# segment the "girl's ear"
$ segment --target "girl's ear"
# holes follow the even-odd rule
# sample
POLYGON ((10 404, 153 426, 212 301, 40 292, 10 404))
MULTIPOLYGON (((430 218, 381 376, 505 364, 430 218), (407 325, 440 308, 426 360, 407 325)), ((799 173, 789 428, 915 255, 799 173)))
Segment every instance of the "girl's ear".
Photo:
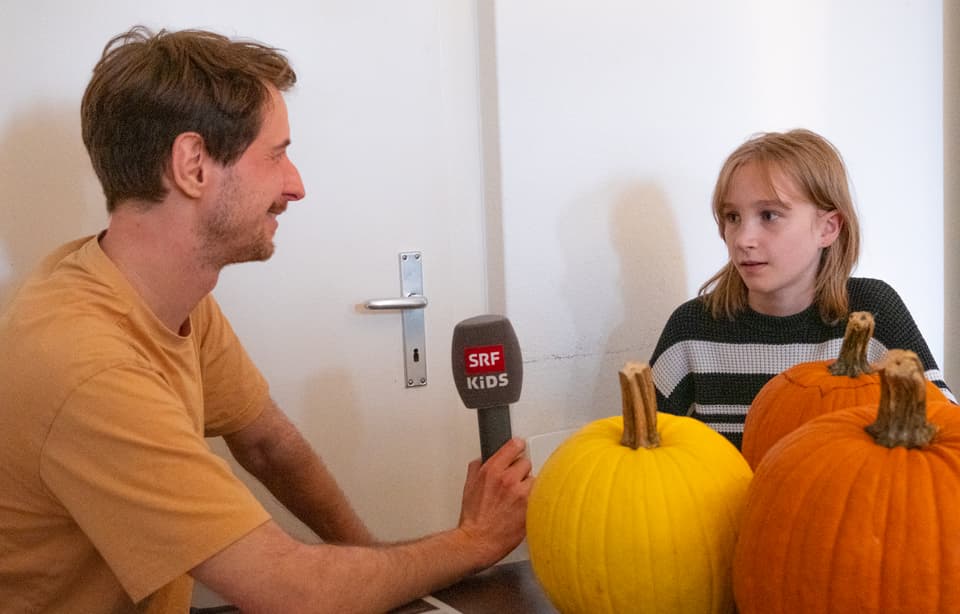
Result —
POLYGON ((844 219, 838 210, 833 210, 828 212, 824 212, 819 215, 818 223, 820 238, 819 245, 822 249, 828 247, 836 241, 842 228, 844 219))
POLYGON ((203 190, 205 182, 205 170, 206 152, 203 137, 196 132, 186 132, 178 135, 173 143, 168 178, 175 188, 191 198, 198 198, 203 190))

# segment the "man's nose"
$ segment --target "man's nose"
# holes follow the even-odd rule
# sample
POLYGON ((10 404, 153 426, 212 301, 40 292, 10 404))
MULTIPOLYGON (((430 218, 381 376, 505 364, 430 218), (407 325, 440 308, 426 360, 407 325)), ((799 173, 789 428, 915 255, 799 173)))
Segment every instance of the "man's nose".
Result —
POLYGON ((292 161, 288 161, 288 167, 286 170, 284 184, 284 197, 289 201, 297 201, 305 198, 305 189, 299 171, 292 161))

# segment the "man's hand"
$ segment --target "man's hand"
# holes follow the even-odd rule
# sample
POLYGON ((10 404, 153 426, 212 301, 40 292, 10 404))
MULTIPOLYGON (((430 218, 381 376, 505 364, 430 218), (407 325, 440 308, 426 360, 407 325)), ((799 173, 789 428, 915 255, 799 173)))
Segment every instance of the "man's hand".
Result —
POLYGON ((330 473, 271 401, 260 416, 247 428, 226 438, 231 450, 246 468, 263 481, 285 504, 299 511, 322 537, 338 539, 360 545, 303 544, 292 539, 275 523, 267 522, 195 567, 190 574, 225 598, 249 611, 278 612, 301 611, 305 612, 384 611, 448 585, 467 574, 493 565, 518 545, 525 535, 525 514, 532 483, 530 460, 524 456, 525 441, 514 437, 483 464, 478 459, 468 464, 459 527, 409 542, 375 546, 330 473))
POLYGON ((464 533, 472 544, 476 545, 481 556, 479 569, 495 564, 520 543, 525 535, 525 521, 528 498, 533 485, 532 465, 528 457, 524 455, 525 445, 523 439, 513 438, 505 444, 482 465, 479 458, 469 464, 464 490, 459 525, 458 529, 464 533))

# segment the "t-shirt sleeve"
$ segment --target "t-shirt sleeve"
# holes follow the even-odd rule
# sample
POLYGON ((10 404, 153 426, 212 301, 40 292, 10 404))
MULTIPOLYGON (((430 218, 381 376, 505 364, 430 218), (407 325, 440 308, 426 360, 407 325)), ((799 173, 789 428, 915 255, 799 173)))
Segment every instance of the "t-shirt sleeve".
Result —
POLYGON ((214 437, 233 433, 250 424, 266 408, 269 392, 267 381, 254 364, 213 297, 208 295, 201 303, 195 313, 194 324, 198 327, 196 339, 199 346, 203 384, 205 437, 214 437))
POLYGON ((79 386, 64 404, 52 426, 43 448, 40 470, 44 484, 97 549, 133 600, 140 600, 229 545, 269 519, 269 514, 231 471, 225 462, 211 451, 160 374, 140 366, 121 366, 102 371, 79 386))

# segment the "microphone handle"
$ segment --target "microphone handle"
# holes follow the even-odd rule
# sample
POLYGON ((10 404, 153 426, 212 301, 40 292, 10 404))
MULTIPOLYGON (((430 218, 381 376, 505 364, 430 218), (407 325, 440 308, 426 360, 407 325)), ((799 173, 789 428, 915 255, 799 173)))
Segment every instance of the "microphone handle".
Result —
POLYGON ((512 437, 509 409, 509 405, 494 406, 478 408, 477 411, 482 463, 486 461, 491 456, 512 437))

